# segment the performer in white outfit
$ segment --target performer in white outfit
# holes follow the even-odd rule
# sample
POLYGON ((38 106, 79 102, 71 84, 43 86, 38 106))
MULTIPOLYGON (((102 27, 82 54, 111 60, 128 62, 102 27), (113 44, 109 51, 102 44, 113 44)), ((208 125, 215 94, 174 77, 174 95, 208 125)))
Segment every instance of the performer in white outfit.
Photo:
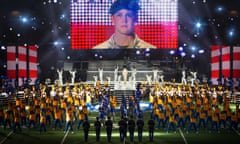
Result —
POLYGON ((186 74, 185 70, 182 70, 182 79, 181 83, 185 85, 187 84, 186 78, 186 74))
POLYGON ((128 71, 126 67, 124 67, 122 73, 124 83, 128 82, 127 81, 128 75, 128 71))
POLYGON ((196 83, 197 77, 197 72, 190 72, 192 76, 191 81, 191 86, 194 86, 195 81, 196 83))
POLYGON ((95 75, 93 77, 94 81, 94 85, 95 87, 98 79, 97 75, 95 75))
POLYGON ((69 72, 71 75, 71 84, 74 84, 75 83, 75 79, 76 71, 74 70, 70 70, 69 72))
POLYGON ((152 75, 150 75, 146 74, 146 75, 147 82, 150 86, 152 82, 152 75))
POLYGON ((62 85, 63 85, 63 75, 62 77, 63 73, 63 70, 61 69, 57 69, 58 76, 59 84, 62 85))
POLYGON ((135 67, 132 67, 131 72, 131 78, 133 79, 131 79, 134 83, 136 81, 136 77, 137 71, 135 67))
POLYGON ((164 75, 162 74, 158 77, 160 77, 160 82, 163 83, 164 83, 164 75))
POLYGON ((109 85, 110 85, 111 79, 110 75, 109 77, 108 75, 106 78, 109 85))
POLYGON ((116 82, 118 78, 118 65, 117 65, 114 71, 114 82, 116 82))
POLYGON ((154 82, 158 82, 158 68, 156 67, 154 67, 153 72, 153 80, 154 82))
POLYGON ((103 81, 103 68, 98 68, 99 75, 99 79, 102 85, 103 81))

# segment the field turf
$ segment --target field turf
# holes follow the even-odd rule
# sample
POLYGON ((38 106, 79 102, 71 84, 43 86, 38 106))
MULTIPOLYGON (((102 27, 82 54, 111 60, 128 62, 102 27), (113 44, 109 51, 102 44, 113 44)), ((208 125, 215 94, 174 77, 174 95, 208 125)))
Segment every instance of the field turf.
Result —
MULTIPOLYGON (((102 126, 101 131, 101 135, 100 142, 96 142, 95 132, 93 124, 98 113, 94 112, 90 113, 89 118, 91 125, 89 134, 89 138, 88 142, 84 142, 84 139, 82 127, 78 130, 76 129, 78 122, 77 120, 74 124, 74 131, 73 135, 70 131, 65 134, 62 128, 61 130, 58 126, 55 131, 51 126, 47 126, 47 131, 45 134, 44 132, 40 133, 38 130, 38 124, 36 131, 32 128, 29 130, 23 127, 21 133, 17 131, 15 133, 10 129, 3 130, 2 126, 0 129, 0 144, 86 144, 84 143, 93 144, 108 144, 105 130, 102 126)), ((211 134, 207 128, 207 130, 203 129, 203 128, 199 130, 199 133, 195 133, 192 129, 188 135, 185 128, 177 129, 177 132, 175 134, 172 130, 168 133, 163 129, 156 129, 154 135, 154 141, 149 143, 148 134, 147 123, 150 113, 151 112, 144 112, 144 117, 145 123, 143 135, 143 144, 149 144, 147 143, 158 144, 206 144, 210 143, 214 144, 225 144, 240 143, 240 135, 238 131, 234 130, 235 131, 230 131, 227 129, 221 129, 219 133, 214 130, 211 134)), ((117 126, 117 122, 119 119, 119 115, 117 114, 112 136, 112 143, 116 144, 120 143, 119 134, 117 126)), ((138 141, 137 132, 135 128, 134 143, 139 143, 138 141)), ((125 143, 130 144, 129 136, 126 137, 125 143)), ((155 125, 157 125, 156 122, 155 120, 155 125)))

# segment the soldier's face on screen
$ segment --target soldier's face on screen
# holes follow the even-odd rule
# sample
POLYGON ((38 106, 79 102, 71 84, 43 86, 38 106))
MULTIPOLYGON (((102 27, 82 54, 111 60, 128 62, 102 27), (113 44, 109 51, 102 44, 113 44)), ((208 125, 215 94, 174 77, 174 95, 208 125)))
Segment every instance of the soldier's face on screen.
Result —
POLYGON ((133 34, 134 30, 134 26, 136 21, 136 16, 131 10, 123 9, 116 12, 116 13, 111 16, 112 23, 114 24, 115 28, 115 32, 128 35, 131 34, 133 34))

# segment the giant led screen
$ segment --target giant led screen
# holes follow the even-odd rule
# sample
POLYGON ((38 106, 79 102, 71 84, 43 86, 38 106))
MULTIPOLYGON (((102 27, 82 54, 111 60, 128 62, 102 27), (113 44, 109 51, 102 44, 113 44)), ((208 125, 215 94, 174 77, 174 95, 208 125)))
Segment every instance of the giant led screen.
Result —
MULTIPOLYGON (((114 31, 114 27, 110 18, 109 9, 112 4, 115 0, 71 0, 70 4, 71 18, 70 31, 71 29, 71 49, 91 49, 96 45, 110 38, 114 31)), ((178 44, 178 0, 139 0, 139 4, 141 9, 138 12, 138 21, 135 26, 135 31, 138 36, 145 41, 154 45, 160 49, 172 49, 177 48, 178 44)))

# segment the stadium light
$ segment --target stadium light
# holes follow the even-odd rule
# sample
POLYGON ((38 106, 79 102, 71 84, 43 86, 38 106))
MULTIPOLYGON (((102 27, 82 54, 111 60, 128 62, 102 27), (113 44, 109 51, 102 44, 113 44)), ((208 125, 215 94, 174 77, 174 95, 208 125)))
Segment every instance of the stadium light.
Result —
POLYGON ((181 52, 181 56, 183 57, 187 55, 186 54, 185 52, 181 52))
POLYGON ((6 50, 6 47, 5 46, 1 46, 1 50, 6 50))
POLYGON ((191 58, 195 58, 196 57, 194 53, 193 55, 192 53, 191 58))
POLYGON ((198 51, 199 54, 203 54, 205 51, 202 49, 198 51))
POLYGON ((229 37, 233 37, 234 35, 234 30, 232 28, 228 33, 229 37))
POLYGON ((183 51, 183 47, 179 47, 179 51, 183 51))
POLYGON ((140 50, 137 50, 136 53, 138 55, 140 55, 141 51, 140 53, 140 50))
POLYGON ((201 28, 202 24, 199 22, 196 23, 196 27, 197 29, 201 28))
POLYGON ((176 54, 175 53, 174 49, 173 51, 172 49, 169 53, 172 55, 176 54))
POLYGON ((193 52, 197 49, 195 46, 192 46, 191 49, 193 52))
POLYGON ((21 17, 20 20, 22 23, 27 23, 28 22, 28 18, 26 17, 21 17))

